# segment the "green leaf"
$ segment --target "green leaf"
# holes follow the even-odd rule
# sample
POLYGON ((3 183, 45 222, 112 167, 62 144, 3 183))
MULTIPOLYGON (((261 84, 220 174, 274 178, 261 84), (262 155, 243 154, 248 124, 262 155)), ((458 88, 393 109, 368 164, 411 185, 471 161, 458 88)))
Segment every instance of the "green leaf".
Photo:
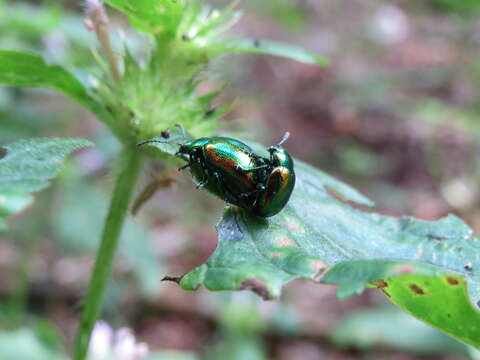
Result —
POLYGON ((453 0, 428 0, 426 3, 436 10, 441 10, 447 13, 458 14, 465 16, 475 16, 480 10, 480 5, 478 1, 474 0, 465 0, 460 2, 453 0))
MULTIPOLYGON (((379 288, 397 305, 411 314, 435 327, 444 331, 461 341, 476 347, 480 347, 480 315, 477 308, 472 304, 467 293, 467 285, 464 278, 446 269, 429 265, 420 265, 389 261, 353 261, 340 263, 327 273, 322 280, 327 283, 335 283, 340 284, 340 292, 350 286, 354 289, 361 289, 366 282, 371 283, 379 288)), ((473 283, 477 279, 472 279, 473 283)), ((473 294, 475 297, 479 294, 473 294)))
POLYGON ((480 360, 480 351, 475 349, 471 347, 468 348, 468 353, 471 360, 480 360))
POLYGON ((59 92, 70 97, 86 107, 93 112, 98 114, 100 111, 100 106, 91 96, 83 85, 69 72, 63 68, 57 65, 49 65, 39 56, 23 52, 14 51, 0 50, 0 84, 13 86, 45 87, 59 92))
POLYGON ((187 46, 187 53, 194 59, 196 53, 193 49, 201 50, 201 58, 205 56, 212 57, 233 53, 259 53, 285 57, 304 63, 325 66, 329 64, 328 60, 297 46, 266 40, 240 39, 221 39, 221 34, 231 27, 237 22, 241 15, 239 11, 234 10, 234 4, 221 10, 214 10, 207 6, 201 6, 200 2, 194 1, 181 2, 174 0, 149 0, 106 0, 107 3, 128 15, 131 22, 138 29, 164 39, 171 40, 175 39, 179 41, 175 46, 176 51, 187 46))
POLYGON ((128 15, 130 22, 139 30, 148 33, 169 38, 173 38, 182 19, 182 14, 185 2, 176 0, 106 0, 105 2, 128 15))
MULTIPOLYGON (((394 303, 422 320, 475 347, 480 347, 480 313, 474 304, 480 300, 479 256, 480 240, 471 238, 473 231, 460 219, 453 215, 431 222, 408 217, 396 218, 363 211, 352 206, 352 202, 364 206, 370 206, 372 202, 352 188, 328 175, 296 160, 297 183, 289 203, 278 215, 267 219, 257 218, 238 208, 228 208, 217 228, 219 245, 207 262, 181 278, 180 284, 184 289, 193 290, 202 284, 210 290, 252 290, 266 299, 279 296, 283 285, 296 278, 303 278, 340 285, 339 296, 343 297, 360 293, 367 286, 375 286, 383 290, 394 303)), ((256 151, 263 152, 263 148, 253 145, 256 151)))
POLYGON ((349 313, 338 321, 331 336, 332 341, 336 346, 343 347, 353 347, 363 350, 368 350, 378 346, 425 355, 452 353, 465 353, 467 350, 466 346, 454 340, 443 333, 419 321, 400 310, 389 306, 384 306, 379 308, 359 310, 349 313))
POLYGON ((249 39, 229 39, 218 44, 218 46, 222 52, 229 53, 258 53, 279 56, 295 60, 304 63, 325 66, 329 66, 329 61, 325 58, 308 51, 298 46, 277 42, 265 40, 249 39))
POLYGON ((35 139, 23 140, 7 145, 0 147, 0 227, 5 225, 2 219, 19 212, 29 205, 33 200, 31 193, 41 190, 48 185, 48 179, 56 176, 62 168, 61 164, 65 157, 75 150, 83 147, 93 145, 89 141, 80 139, 63 139, 51 138, 49 139, 35 139))
POLYGON ((165 153, 173 156, 177 153, 179 145, 178 144, 182 143, 192 138, 190 134, 187 133, 181 128, 177 126, 168 130, 168 138, 158 136, 140 143, 136 146, 141 146, 148 145, 152 146, 160 150, 165 153))

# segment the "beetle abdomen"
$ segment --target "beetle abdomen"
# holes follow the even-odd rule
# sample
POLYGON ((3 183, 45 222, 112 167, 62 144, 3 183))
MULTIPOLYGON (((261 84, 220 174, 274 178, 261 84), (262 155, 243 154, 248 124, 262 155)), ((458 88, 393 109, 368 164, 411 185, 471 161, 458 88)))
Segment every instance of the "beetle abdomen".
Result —
POLYGON ((226 186, 235 188, 235 191, 239 191, 244 193, 248 193, 255 190, 258 182, 261 171, 255 170, 260 164, 259 157, 253 153, 253 150, 245 144, 234 139, 223 137, 216 137, 203 147, 204 151, 205 163, 211 171, 221 174, 226 186))
POLYGON ((292 170, 285 167, 275 167, 268 177, 266 184, 266 188, 257 201, 253 210, 256 215, 264 217, 269 217, 276 214, 282 210, 289 200, 295 185, 295 175, 292 170))

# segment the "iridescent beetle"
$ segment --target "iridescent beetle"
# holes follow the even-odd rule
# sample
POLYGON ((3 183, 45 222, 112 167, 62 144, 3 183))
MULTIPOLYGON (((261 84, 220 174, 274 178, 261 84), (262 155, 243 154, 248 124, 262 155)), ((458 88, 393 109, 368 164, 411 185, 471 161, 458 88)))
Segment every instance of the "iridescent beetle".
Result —
MULTIPOLYGON (((178 170, 189 168, 196 181, 197 188, 202 188, 230 203, 238 206, 257 216, 264 217, 270 217, 281 211, 287 203, 294 188, 295 182, 294 164, 291 155, 280 146, 290 137, 288 131, 277 145, 268 148, 269 158, 263 157, 257 154, 246 144, 233 138, 217 136, 190 140, 180 145, 176 155, 188 162, 178 170)), ((156 140, 147 140, 138 145, 155 142, 164 143, 168 141, 156 140)))

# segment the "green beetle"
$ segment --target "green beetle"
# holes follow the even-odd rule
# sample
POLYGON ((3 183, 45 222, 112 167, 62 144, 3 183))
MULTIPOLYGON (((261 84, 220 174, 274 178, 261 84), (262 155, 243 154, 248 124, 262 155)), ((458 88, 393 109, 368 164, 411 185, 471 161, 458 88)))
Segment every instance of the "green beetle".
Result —
MULTIPOLYGON (((275 146, 268 148, 270 155, 268 159, 257 154, 246 144, 233 138, 218 136, 191 140, 181 144, 176 154, 188 163, 179 170, 189 168, 196 181, 197 188, 202 188, 223 199, 228 203, 236 205, 260 217, 270 217, 280 212, 287 203, 293 190, 295 183, 294 163, 288 152, 281 148, 281 144, 288 138, 290 133, 286 133, 282 140, 275 146)), ((164 142, 159 140, 150 140, 140 143, 157 142, 164 142)))
POLYGON ((289 200, 295 185, 295 180, 294 163, 292 158, 288 152, 279 146, 288 138, 289 134, 287 132, 281 142, 277 145, 268 149, 270 156, 268 164, 267 178, 265 182, 264 189, 259 195, 259 197, 252 211, 255 214, 262 217, 270 217, 280 212, 289 200))

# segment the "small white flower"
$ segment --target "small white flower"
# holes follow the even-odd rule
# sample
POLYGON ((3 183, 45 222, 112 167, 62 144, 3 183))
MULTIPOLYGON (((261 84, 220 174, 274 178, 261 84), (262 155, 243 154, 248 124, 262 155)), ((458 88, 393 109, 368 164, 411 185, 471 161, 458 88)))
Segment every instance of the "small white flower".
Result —
POLYGON ((89 351, 88 351, 90 359, 106 359, 110 353, 111 349, 111 345, 113 341, 113 331, 111 327, 107 323, 103 321, 96 322, 96 324, 92 333, 89 346, 89 351))
POLYGON ((90 342, 88 356, 88 360, 139 360, 145 357, 149 354, 149 349, 147 343, 137 343, 134 335, 131 329, 127 328, 121 328, 115 332, 106 322, 100 321, 95 325, 90 342))

